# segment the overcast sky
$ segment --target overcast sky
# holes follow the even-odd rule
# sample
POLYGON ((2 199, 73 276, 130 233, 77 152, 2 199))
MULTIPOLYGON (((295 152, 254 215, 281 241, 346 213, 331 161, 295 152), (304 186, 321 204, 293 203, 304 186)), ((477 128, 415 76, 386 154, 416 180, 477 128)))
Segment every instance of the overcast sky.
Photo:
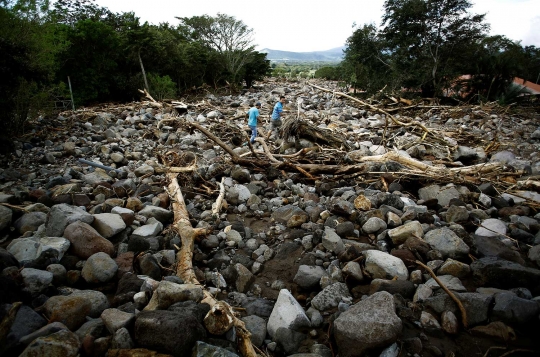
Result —
MULTIPOLYGON (((265 48, 300 52, 326 50, 344 45, 345 41, 352 34, 354 22, 360 26, 366 23, 374 23, 380 25, 384 0, 333 0, 329 1, 295 0, 248 1, 241 0, 95 0, 100 5, 108 8, 114 12, 127 12, 132 11, 143 20, 156 25, 162 22, 177 24, 175 17, 188 17, 206 14, 215 16, 218 12, 233 16, 242 21, 254 30, 254 41, 259 50, 265 48)), ((486 20, 491 26, 491 34, 504 35, 525 45, 534 45, 540 48, 540 0, 473 0, 472 13, 486 13, 486 20)))

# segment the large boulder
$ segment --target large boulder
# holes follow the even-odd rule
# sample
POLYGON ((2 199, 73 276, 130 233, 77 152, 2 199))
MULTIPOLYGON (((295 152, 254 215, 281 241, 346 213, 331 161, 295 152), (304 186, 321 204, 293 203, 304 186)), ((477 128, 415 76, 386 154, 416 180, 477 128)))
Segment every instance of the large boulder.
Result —
POLYGON ((352 306, 338 317, 334 323, 334 334, 339 351, 340 356, 347 357, 363 356, 366 351, 377 348, 381 348, 389 345, 396 341, 402 330, 402 320, 396 315, 393 297, 389 292, 378 292, 352 306))

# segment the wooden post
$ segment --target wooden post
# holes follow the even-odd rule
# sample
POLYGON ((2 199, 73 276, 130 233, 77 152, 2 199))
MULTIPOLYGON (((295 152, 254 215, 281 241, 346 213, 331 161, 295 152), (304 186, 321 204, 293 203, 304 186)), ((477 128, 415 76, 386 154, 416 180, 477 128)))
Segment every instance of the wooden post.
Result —
POLYGON ((68 77, 68 83, 71 97, 72 109, 74 111, 75 111, 74 100, 73 96, 71 82, 70 83, 70 78, 68 75, 67 79, 68 77))

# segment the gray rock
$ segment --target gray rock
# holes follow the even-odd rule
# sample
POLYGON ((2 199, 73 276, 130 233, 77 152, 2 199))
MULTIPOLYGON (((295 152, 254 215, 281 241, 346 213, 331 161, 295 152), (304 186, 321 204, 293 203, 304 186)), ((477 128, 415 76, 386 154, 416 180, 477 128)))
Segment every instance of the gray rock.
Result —
POLYGON ((416 236, 422 238, 424 234, 421 223, 417 221, 413 221, 407 223, 402 226, 392 229, 388 231, 388 235, 392 241, 396 245, 403 244, 409 237, 416 236))
POLYGON ((419 195, 420 199, 424 200, 437 199, 439 204, 442 206, 448 206, 449 202, 454 198, 460 198, 460 192, 453 186, 449 186, 441 187, 438 185, 434 185, 426 187, 419 189, 419 195))
POLYGON ((449 257, 455 259, 466 257, 469 253, 469 246, 451 230, 447 228, 441 228, 430 231, 426 234, 424 238, 427 243, 434 249, 438 251, 445 257, 449 257))
POLYGON ((123 327, 114 332, 111 341, 111 349, 129 350, 134 348, 135 344, 127 328, 123 327))
POLYGON ((434 316, 427 312, 426 311, 422 311, 420 319, 420 322, 423 327, 427 329, 441 329, 441 326, 434 316))
POLYGON ((22 235, 27 232, 35 232, 40 226, 46 222, 47 214, 42 212, 30 212, 26 213, 14 222, 14 226, 18 233, 22 235))
POLYGON ((235 284, 238 292, 244 293, 248 292, 251 285, 254 281, 255 277, 243 264, 238 263, 234 266, 236 273, 236 277, 235 284))
MULTIPOLYGON (((437 278, 450 290, 451 290, 459 292, 466 292, 467 290, 466 289, 458 278, 454 276, 450 275, 441 275, 437 278)), ((433 290, 439 289, 440 288, 439 284, 434 280, 436 279, 431 278, 424 284, 433 290)))
POLYGON ((489 218, 482 221, 481 226, 475 231, 475 235, 486 237, 495 237, 499 235, 506 235, 507 231, 506 224, 502 221, 498 219, 489 218))
POLYGON ((152 223, 146 224, 137 228, 132 232, 131 237, 135 237, 145 239, 155 237, 159 235, 162 231, 163 229, 163 225, 161 222, 157 221, 152 223))
POLYGON ((25 290, 29 291, 33 296, 36 296, 48 287, 52 283, 53 279, 53 274, 47 271, 30 268, 25 268, 21 270, 21 275, 25 286, 25 290))
POLYGON ((491 156, 490 162, 499 162, 504 164, 508 164, 511 161, 515 160, 516 157, 512 152, 508 151, 500 151, 491 156))
POLYGON ((260 347, 263 343, 267 333, 266 322, 263 318, 255 315, 250 315, 252 316, 247 316, 240 319, 245 323, 247 329, 251 334, 251 340, 254 345, 260 347))
POLYGON ((386 292, 379 292, 366 299, 360 301, 341 314, 334 322, 334 334, 339 351, 340 356, 346 357, 361 356, 367 351, 372 349, 379 348, 389 345, 396 341, 402 330, 402 322, 395 312, 394 301, 392 295, 386 292))
POLYGON ((74 357, 78 356, 80 345, 77 335, 67 330, 61 330, 50 335, 42 337, 39 337, 32 342, 28 346, 19 356, 28 357, 41 356, 46 357, 51 356, 74 357))
POLYGON ((453 312, 449 311, 446 311, 442 313, 441 318, 441 324, 444 331, 450 334, 457 334, 459 330, 459 324, 456 316, 453 312))
POLYGON ((497 257, 506 260, 518 263, 524 265, 525 262, 519 253, 509 247, 496 237, 487 237, 474 235, 474 247, 478 256, 483 257, 497 257))
POLYGON ((470 273, 470 269, 469 265, 460 262, 449 258, 444 263, 438 270, 437 273, 439 275, 450 275, 454 276, 458 278, 462 278, 466 276, 470 273))
POLYGON ((300 345, 307 337, 306 335, 300 332, 282 327, 278 328, 273 337, 274 342, 276 342, 279 349, 288 355, 295 352, 299 349, 300 345))
POLYGON ((304 310, 288 290, 282 289, 279 294, 267 324, 268 334, 273 337, 278 328, 282 327, 287 329, 296 330, 305 327, 310 327, 310 320, 305 314, 304 310))
POLYGON ((182 312, 162 310, 154 311, 143 311, 137 316, 134 329, 134 339, 138 346, 152 350, 157 350, 174 355, 175 357, 190 356, 191 352, 197 341, 205 340, 206 335, 206 331, 196 315, 182 312))
POLYGON ((24 345, 27 345, 39 337, 47 336, 59 331, 64 330, 70 330, 65 325, 59 322, 53 322, 48 324, 44 319, 46 325, 25 336, 20 338, 19 342, 24 345))
POLYGON ((365 267, 365 271, 371 274, 372 278, 387 279, 392 280, 395 276, 399 280, 408 280, 408 271, 403 261, 399 258, 393 256, 387 253, 376 250, 367 250, 362 253, 366 256, 365 267))
POLYGON ((155 290, 149 303, 144 310, 161 310, 166 309, 173 304, 182 301, 191 301, 198 302, 203 299, 203 292, 201 287, 193 284, 178 284, 165 280, 161 280, 156 290, 155 290))
POLYGON ((306 290, 315 289, 320 287, 320 281, 323 276, 327 276, 328 274, 322 267, 318 266, 300 265, 298 270, 293 280, 297 285, 306 290))
POLYGON ((464 222, 468 220, 469 218, 469 213, 466 207, 461 206, 457 206, 452 205, 448 209, 446 213, 446 222, 450 223, 455 222, 464 222))
POLYGON ((309 215, 303 210, 296 206, 291 205, 287 205, 278 208, 277 210, 272 213, 272 219, 278 223, 285 224, 290 228, 299 226, 303 223, 309 221, 309 215))
POLYGON ((12 210, 2 205, 0 205, 0 231, 2 231, 11 225, 13 212, 12 211, 12 210))
POLYGON ((370 294, 373 294, 377 292, 384 291, 388 292, 393 295, 395 294, 399 294, 405 298, 409 299, 412 298, 415 293, 415 287, 413 283, 407 280, 393 280, 377 279, 373 279, 370 285, 370 294))
POLYGON ((453 157, 455 161, 470 160, 474 160, 478 158, 478 152, 473 148, 465 146, 458 146, 455 152, 454 153, 453 157))
POLYGON ((339 237, 332 228, 326 227, 322 238, 322 243, 324 247, 328 250, 337 254, 338 254, 345 250, 345 247, 341 237, 339 237))
POLYGON ((353 261, 349 261, 344 267, 342 271, 345 275, 349 277, 358 282, 364 281, 364 277, 359 263, 353 261))
POLYGON ((491 313, 490 318, 495 321, 501 321, 507 324, 524 324, 538 317, 540 310, 540 304, 536 301, 529 300, 521 298, 510 292, 499 292, 494 295, 495 304, 491 313))
POLYGON ((59 204, 52 207, 47 217, 46 228, 46 235, 52 237, 62 237, 67 226, 75 222, 79 221, 87 224, 91 224, 95 218, 91 214, 77 207, 64 204, 59 204))
POLYGON ((387 228, 387 225, 385 221, 377 217, 372 217, 367 220, 367 222, 362 226, 362 230, 366 233, 369 234, 378 232, 387 228))
MULTIPOLYGON (((454 293, 456 296, 462 303, 466 311, 468 322, 470 326, 481 324, 487 321, 488 317, 488 313, 492 299, 491 296, 475 293, 454 293)), ((437 313, 441 314, 445 311, 450 311, 456 315, 460 313, 459 309, 453 300, 446 294, 442 294, 427 298, 423 301, 423 305, 432 309, 437 313)))
POLYGON ((135 169, 134 172, 137 177, 140 177, 146 175, 153 175, 155 171, 153 167, 147 164, 143 164, 135 169))
POLYGON ((526 267, 516 263, 493 257, 486 257, 474 261, 471 265, 473 276, 481 286, 488 286, 497 288, 506 289, 521 287, 525 287, 529 289, 536 295, 540 293, 540 270, 526 267))
MULTIPOLYGON (((8 347, 22 343, 21 339, 28 335, 32 334, 46 325, 47 321, 43 317, 28 306, 22 305, 18 310, 5 341, 8 347)), ((39 337, 37 334, 35 337, 39 337)))
POLYGON ((30 238, 19 238, 15 239, 8 245, 7 249, 22 265, 27 265, 45 256, 51 256, 55 258, 54 260, 59 261, 70 247, 70 243, 67 239, 58 237, 51 237, 39 238, 34 237, 30 238))
POLYGON ((118 266, 115 260, 112 259, 108 254, 101 252, 92 255, 88 259, 84 265, 81 274, 85 281, 91 283, 104 283, 109 281, 114 278, 118 270, 118 266))
POLYGON ((529 250, 528 254, 528 258, 532 261, 536 263, 536 265, 540 267, 540 245, 536 245, 529 250))
POLYGON ((417 288, 413 298, 413 302, 419 302, 423 301, 433 295, 433 290, 428 286, 424 284, 419 284, 417 288))
POLYGON ((339 302, 341 302, 343 298, 351 298, 347 285, 343 283, 338 282, 327 286, 313 298, 311 303, 314 308, 320 311, 325 311, 338 306, 339 302))
POLYGON ((110 308, 103 311, 101 315, 101 319, 103 320, 105 326, 110 333, 113 334, 118 330, 122 328, 132 327, 131 326, 135 319, 135 314, 122 311, 114 308, 110 308))
POLYGON ((92 223, 92 227, 95 228, 98 233, 105 238, 109 238, 119 233, 125 229, 126 225, 124 221, 120 215, 112 213, 103 213, 99 214, 94 214, 94 222, 92 223))
POLYGON ((231 352, 226 349, 212 345, 206 343, 201 341, 197 341, 193 350, 191 357, 240 357, 236 354, 231 352))
POLYGON ((155 206, 145 206, 143 209, 138 212, 138 214, 143 216, 147 218, 152 218, 152 217, 156 219, 160 222, 164 224, 170 222, 174 216, 174 214, 172 211, 155 206))

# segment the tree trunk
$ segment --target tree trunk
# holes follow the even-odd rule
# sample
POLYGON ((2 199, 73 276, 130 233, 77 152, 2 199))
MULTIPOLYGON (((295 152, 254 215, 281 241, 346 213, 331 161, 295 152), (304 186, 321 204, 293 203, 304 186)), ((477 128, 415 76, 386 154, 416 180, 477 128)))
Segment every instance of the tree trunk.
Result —
POLYGON ((148 83, 145 70, 143 64, 142 59, 140 53, 140 48, 138 51, 138 57, 140 64, 143 77, 145 85, 146 90, 149 92, 150 92, 148 83))

